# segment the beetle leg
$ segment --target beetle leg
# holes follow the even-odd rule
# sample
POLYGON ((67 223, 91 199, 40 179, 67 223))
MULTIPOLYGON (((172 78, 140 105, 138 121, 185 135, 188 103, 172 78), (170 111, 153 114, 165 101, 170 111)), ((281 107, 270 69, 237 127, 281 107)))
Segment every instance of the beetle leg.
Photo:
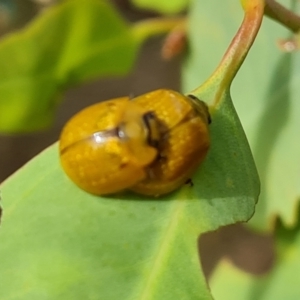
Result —
POLYGON ((188 178, 185 183, 186 184, 190 186, 191 187, 195 186, 194 185, 194 184, 191 178, 188 178))

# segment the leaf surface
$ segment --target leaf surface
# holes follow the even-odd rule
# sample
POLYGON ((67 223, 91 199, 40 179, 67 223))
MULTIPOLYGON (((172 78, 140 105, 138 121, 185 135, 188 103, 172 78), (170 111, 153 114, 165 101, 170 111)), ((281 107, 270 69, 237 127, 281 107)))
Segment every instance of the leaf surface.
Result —
MULTIPOLYGON (((300 144, 297 138, 299 130, 300 99, 300 59, 299 52, 291 53, 284 53, 277 44, 279 40, 287 36, 287 29, 265 17, 262 27, 254 44, 246 60, 232 86, 233 101, 249 141, 261 180, 261 193, 259 202, 254 216, 250 223, 257 228, 264 229, 270 229, 274 223, 275 218, 279 215, 288 226, 294 226, 297 220, 295 219, 298 202, 300 198, 300 144)), ((219 3, 217 8, 212 0, 204 5, 198 1, 194 1, 194 7, 191 11, 192 16, 190 22, 190 55, 186 61, 183 70, 183 84, 185 92, 195 88, 199 81, 204 80, 215 67, 215 61, 221 57, 226 45, 231 39, 237 25, 241 20, 240 8, 231 1, 227 0, 219 3)), ((282 1, 288 7, 290 1, 282 1)))
POLYGON ((0 299, 42 299, 141 299, 145 300, 192 299, 206 300, 212 298, 201 270, 198 256, 197 243, 199 234, 216 229, 225 225, 248 220, 253 214, 259 191, 259 180, 249 147, 242 128, 233 106, 228 88, 220 91, 217 81, 198 90, 197 96, 208 101, 213 98, 217 91, 220 98, 219 104, 214 110, 210 127, 211 141, 211 148, 206 159, 192 178, 193 186, 187 184, 168 196, 156 199, 143 197, 128 193, 119 194, 112 198, 92 196, 82 191, 71 182, 62 171, 59 163, 58 148, 56 144, 39 155, 0 186, 2 193, 4 215, 0 230, 0 256, 6 259, 0 267, 0 276, 3 287, 0 291, 0 299))
POLYGON ((236 120, 230 106, 225 106, 216 114, 211 129, 213 145, 206 160, 192 179, 195 186, 185 185, 179 190, 162 199, 148 199, 130 194, 119 195, 115 198, 101 198, 90 195, 80 190, 66 178, 59 165, 57 145, 52 146, 30 162, 1 186, 4 213, 0 233, 0 256, 6 258, 0 268, 0 277, 2 278, 1 299, 13 298, 18 299, 55 299, 60 296, 66 299, 96 298, 111 299, 212 299, 200 269, 197 247, 197 238, 200 233, 216 229, 221 226, 247 220, 252 216, 259 191, 259 186, 253 164, 249 166, 249 148, 240 145, 242 136, 240 127, 236 128, 236 120), (242 162, 248 157, 247 163, 242 162))

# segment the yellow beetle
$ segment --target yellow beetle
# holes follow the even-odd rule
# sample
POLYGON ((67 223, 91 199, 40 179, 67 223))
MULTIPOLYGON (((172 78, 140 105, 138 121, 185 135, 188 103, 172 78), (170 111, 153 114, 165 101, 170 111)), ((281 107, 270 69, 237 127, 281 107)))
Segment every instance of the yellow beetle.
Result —
POLYGON ((86 191, 93 194, 102 195, 115 193, 126 189, 145 195, 157 196, 171 192, 181 186, 189 178, 205 157, 209 148, 209 135, 208 126, 210 119, 207 107, 203 102, 191 96, 185 96, 172 90, 160 89, 131 99, 127 97, 110 100, 88 107, 77 114, 66 124, 61 134, 59 147, 62 167, 73 182, 86 191))

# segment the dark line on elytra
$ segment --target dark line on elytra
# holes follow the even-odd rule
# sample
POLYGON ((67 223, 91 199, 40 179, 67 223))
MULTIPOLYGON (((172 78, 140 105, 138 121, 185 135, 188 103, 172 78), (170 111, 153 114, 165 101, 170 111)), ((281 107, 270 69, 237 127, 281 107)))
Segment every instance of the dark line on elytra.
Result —
POLYGON ((103 131, 99 131, 95 132, 88 136, 69 145, 60 151, 61 155, 63 155, 67 150, 75 145, 91 140, 95 140, 97 144, 97 138, 101 139, 99 140, 104 140, 113 137, 119 137, 119 129, 118 127, 103 131))

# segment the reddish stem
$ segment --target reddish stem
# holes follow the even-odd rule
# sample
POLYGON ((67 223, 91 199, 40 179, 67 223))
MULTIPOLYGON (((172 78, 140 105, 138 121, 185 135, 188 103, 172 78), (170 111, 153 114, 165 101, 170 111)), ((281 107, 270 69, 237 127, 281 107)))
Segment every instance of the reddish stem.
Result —
POLYGON ((213 106, 215 106, 220 103, 221 96, 226 89, 228 90, 235 76, 243 62, 254 41, 262 21, 264 10, 264 2, 260 0, 246 0, 248 1, 241 1, 245 12, 244 19, 239 29, 227 50, 221 62, 217 68, 207 81, 202 85, 194 90, 191 94, 199 95, 203 94, 203 90, 209 90, 211 86, 215 87, 218 86, 215 96, 213 106))

